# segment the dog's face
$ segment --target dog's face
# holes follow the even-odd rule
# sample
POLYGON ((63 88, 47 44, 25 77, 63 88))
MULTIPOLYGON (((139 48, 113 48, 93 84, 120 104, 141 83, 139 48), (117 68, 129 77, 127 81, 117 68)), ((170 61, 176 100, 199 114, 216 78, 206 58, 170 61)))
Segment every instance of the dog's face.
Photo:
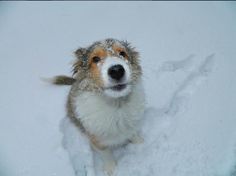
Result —
POLYGON ((132 90, 132 86, 137 82, 141 75, 141 69, 138 58, 138 53, 126 42, 120 41, 113 39, 107 39, 103 41, 97 42, 87 48, 81 48, 76 51, 77 60, 74 65, 74 72, 75 78, 79 79, 87 85, 83 87, 92 88, 98 90, 108 96, 116 98, 121 97, 127 96, 132 90))

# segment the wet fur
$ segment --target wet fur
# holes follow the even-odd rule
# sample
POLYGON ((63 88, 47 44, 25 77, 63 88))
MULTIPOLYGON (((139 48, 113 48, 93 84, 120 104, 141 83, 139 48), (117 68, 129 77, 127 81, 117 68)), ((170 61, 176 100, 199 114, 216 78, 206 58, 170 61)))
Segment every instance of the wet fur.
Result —
MULTIPOLYGON (((86 48, 79 48, 75 53, 77 58, 73 65, 73 77, 61 76, 54 77, 53 83, 57 85, 72 85, 68 96, 67 105, 67 115, 71 120, 82 132, 88 136, 93 147, 101 152, 104 158, 105 168, 107 163, 108 171, 115 164, 110 153, 107 149, 112 147, 122 145, 130 140, 134 137, 136 137, 139 130, 142 116, 144 109, 145 101, 143 92, 141 79, 142 71, 139 62, 139 53, 125 41, 120 41, 113 39, 105 39, 107 40, 97 42, 86 48), (95 49, 99 47, 106 49, 109 48, 113 48, 116 44, 126 51, 127 55, 125 59, 127 59, 129 66, 132 71, 130 84, 132 87, 132 92, 125 97, 115 98, 108 97, 103 94, 104 88, 98 77, 92 73, 90 58, 95 49), (108 163, 114 163, 112 166, 108 163)), ((111 55, 115 55, 117 54, 112 52, 111 55)))

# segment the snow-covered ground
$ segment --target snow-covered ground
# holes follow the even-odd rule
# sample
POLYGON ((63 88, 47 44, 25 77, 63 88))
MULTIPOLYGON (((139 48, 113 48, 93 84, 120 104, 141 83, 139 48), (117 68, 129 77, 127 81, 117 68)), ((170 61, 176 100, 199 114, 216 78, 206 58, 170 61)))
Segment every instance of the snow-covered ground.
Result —
POLYGON ((142 176, 236 176, 236 77, 236 3, 230 2, 0 2, 0 78, 1 82, 0 105, 0 176, 73 176, 92 175, 101 176, 101 161, 97 155, 93 156, 85 138, 78 133, 65 118, 65 102, 69 87, 58 87, 46 84, 39 79, 43 77, 49 77, 59 74, 70 74, 70 61, 74 59, 73 52, 77 47, 85 46, 94 41, 110 37, 129 40, 140 52, 144 74, 143 78, 147 100, 147 107, 143 123, 142 134, 145 140, 144 144, 136 145, 132 144, 114 151, 118 164, 116 171, 117 176, 129 176, 133 175, 142 176))

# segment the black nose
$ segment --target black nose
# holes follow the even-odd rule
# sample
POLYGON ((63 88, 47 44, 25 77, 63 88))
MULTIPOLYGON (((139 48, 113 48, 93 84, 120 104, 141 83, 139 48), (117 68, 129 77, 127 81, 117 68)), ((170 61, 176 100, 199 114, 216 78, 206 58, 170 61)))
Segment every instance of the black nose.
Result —
POLYGON ((115 65, 111 67, 110 67, 108 71, 109 76, 114 79, 118 81, 119 80, 124 76, 125 71, 122 65, 115 65))

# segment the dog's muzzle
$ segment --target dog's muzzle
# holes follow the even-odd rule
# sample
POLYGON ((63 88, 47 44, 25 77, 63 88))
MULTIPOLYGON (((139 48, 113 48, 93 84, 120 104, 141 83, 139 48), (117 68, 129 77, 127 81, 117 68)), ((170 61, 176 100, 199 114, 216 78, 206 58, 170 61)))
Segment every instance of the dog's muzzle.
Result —
POLYGON ((109 57, 108 59, 107 57, 101 69, 103 81, 104 81, 104 85, 105 93, 109 96, 113 97, 117 97, 126 96, 130 91, 130 87, 131 71, 127 61, 117 57, 109 57))

